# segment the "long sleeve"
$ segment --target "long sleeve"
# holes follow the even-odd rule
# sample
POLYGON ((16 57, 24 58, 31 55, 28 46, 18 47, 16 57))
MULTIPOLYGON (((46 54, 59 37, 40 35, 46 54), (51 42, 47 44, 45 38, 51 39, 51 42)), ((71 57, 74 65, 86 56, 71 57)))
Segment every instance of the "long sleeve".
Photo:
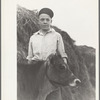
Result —
POLYGON ((58 53, 62 56, 60 57, 64 57, 68 58, 67 53, 66 55, 65 50, 63 40, 61 35, 59 34, 57 46, 58 51, 57 49, 58 53))
POLYGON ((28 49, 28 54, 27 58, 28 60, 32 60, 33 55, 32 44, 31 39, 30 37, 28 49))

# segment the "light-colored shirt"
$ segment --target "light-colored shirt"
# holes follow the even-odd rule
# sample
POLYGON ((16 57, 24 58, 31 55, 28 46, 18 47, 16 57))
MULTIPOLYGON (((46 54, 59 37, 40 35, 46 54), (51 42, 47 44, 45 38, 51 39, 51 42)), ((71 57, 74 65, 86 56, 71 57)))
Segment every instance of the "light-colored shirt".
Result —
POLYGON ((41 31, 41 30, 33 34, 30 38, 29 43, 28 54, 27 59, 30 60, 46 60, 47 58, 50 54, 55 54, 58 50, 58 52, 61 56, 62 57, 67 57, 67 54, 65 52, 63 40, 61 35, 53 29, 52 28, 45 34, 44 35, 41 31))

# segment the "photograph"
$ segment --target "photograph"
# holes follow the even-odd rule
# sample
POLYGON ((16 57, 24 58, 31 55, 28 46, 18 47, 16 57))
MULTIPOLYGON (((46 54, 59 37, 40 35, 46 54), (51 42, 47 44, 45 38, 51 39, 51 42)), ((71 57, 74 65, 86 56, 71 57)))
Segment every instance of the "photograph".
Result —
POLYGON ((74 1, 57 0, 51 1, 53 0, 46 0, 42 1, 38 0, 28 1, 28 0, 20 2, 22 1, 18 0, 17 11, 17 100, 96 100, 96 71, 96 65, 95 67, 96 62, 95 58, 96 58, 96 47, 97 25, 96 20, 97 22, 96 3, 98 1, 89 1, 91 0, 86 1, 72 0, 74 1))
POLYGON ((1 84, 2 90, 1 97, 2 95, 2 100, 99 100, 98 98, 99 74, 98 55, 99 41, 98 34, 99 36, 98 29, 98 0, 57 0, 21 0, 13 1, 12 0, 5 2, 4 0, 2 3, 2 37, 1 35, 2 45, 1 53, 2 59, 2 65, 1 70, 2 80, 1 84), (8 7, 5 5, 9 5, 8 7))

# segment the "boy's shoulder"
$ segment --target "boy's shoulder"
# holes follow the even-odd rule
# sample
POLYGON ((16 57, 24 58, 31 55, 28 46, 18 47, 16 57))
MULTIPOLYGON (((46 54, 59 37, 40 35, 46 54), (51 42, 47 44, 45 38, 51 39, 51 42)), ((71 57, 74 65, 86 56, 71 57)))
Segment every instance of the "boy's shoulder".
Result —
POLYGON ((33 33, 30 38, 34 38, 38 33, 40 31, 36 31, 38 32, 33 33))

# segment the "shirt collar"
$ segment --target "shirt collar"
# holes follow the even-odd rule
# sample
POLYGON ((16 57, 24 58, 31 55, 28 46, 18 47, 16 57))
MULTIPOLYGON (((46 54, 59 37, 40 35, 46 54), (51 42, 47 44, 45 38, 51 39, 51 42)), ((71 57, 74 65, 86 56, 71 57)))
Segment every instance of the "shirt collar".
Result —
MULTIPOLYGON (((40 29, 36 34, 37 35, 44 35, 41 31, 40 29)), ((50 30, 46 33, 53 33, 51 32, 56 31, 52 28, 50 28, 50 30)))

